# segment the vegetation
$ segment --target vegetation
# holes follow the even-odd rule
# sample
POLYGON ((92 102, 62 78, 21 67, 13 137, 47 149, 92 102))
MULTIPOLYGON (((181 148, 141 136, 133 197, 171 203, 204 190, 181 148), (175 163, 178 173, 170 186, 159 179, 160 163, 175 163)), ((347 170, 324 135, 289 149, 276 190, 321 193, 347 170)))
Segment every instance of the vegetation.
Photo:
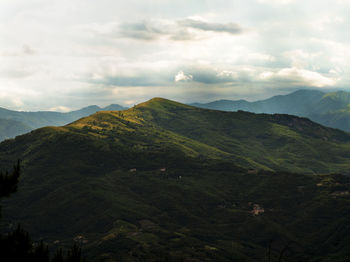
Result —
POLYGON ((0 162, 7 167, 17 156, 24 160, 19 193, 4 202, 3 229, 20 222, 36 240, 42 240, 58 248, 71 245, 72 241, 79 242, 90 261, 214 261, 348 261, 350 257, 350 228, 348 224, 350 213, 350 178, 336 173, 346 173, 349 169, 350 135, 341 131, 323 127, 304 118, 286 115, 260 115, 244 112, 221 112, 196 108, 167 100, 156 98, 125 111, 115 112, 100 112, 63 127, 43 128, 0 144, 0 162))
MULTIPOLYGON (((79 262, 83 261, 81 254, 81 249, 76 244, 68 251, 66 256, 63 255, 62 249, 59 249, 51 260, 50 259, 48 246, 41 241, 40 243, 33 243, 30 238, 28 233, 23 230, 19 225, 16 230, 5 235, 0 235, 0 260, 4 262, 17 261, 50 262, 79 262)), ((15 165, 11 174, 7 172, 4 174, 0 172, 0 198, 7 197, 11 194, 17 191, 18 180, 21 172, 19 160, 16 166, 15 165)))

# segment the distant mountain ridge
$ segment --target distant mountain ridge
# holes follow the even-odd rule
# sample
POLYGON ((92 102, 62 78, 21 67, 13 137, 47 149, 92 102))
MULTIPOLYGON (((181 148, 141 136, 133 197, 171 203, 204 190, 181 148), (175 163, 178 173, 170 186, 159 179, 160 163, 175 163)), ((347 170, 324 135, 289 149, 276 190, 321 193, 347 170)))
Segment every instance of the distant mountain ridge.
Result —
POLYGON ((193 103, 191 105, 203 108, 227 111, 236 111, 240 110, 257 113, 267 113, 272 114, 277 113, 288 114, 310 118, 310 119, 323 125, 344 130, 350 132, 350 92, 341 91, 326 93, 316 90, 299 90, 289 94, 274 96, 268 99, 253 102, 249 102, 245 100, 220 100, 207 103, 193 103))
POLYGON ((0 119, 0 141, 22 134, 29 132, 31 129, 30 127, 26 125, 21 122, 15 120, 9 119, 0 119))
POLYGON ((115 111, 127 109, 117 104, 112 104, 108 106, 103 108, 96 105, 89 106, 78 110, 72 111, 65 113, 50 111, 27 112, 23 111, 15 111, 6 109, 0 107, 0 141, 8 138, 12 138, 38 128, 46 126, 58 126, 65 125, 86 116, 90 115, 99 111, 115 111))

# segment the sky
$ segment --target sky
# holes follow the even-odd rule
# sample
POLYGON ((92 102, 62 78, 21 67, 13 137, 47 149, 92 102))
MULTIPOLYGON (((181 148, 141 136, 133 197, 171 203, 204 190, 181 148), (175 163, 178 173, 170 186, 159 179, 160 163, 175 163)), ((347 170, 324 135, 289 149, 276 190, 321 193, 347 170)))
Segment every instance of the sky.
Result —
POLYGON ((98 0, 0 0, 0 106, 10 109, 31 111, 44 110, 67 111, 94 104, 102 106, 115 103, 125 106, 130 106, 154 97, 163 97, 187 103, 194 102, 205 102, 221 99, 246 99, 250 101, 288 93, 298 89, 337 90, 350 90, 350 33, 350 1, 344 0, 182 0, 98 0))

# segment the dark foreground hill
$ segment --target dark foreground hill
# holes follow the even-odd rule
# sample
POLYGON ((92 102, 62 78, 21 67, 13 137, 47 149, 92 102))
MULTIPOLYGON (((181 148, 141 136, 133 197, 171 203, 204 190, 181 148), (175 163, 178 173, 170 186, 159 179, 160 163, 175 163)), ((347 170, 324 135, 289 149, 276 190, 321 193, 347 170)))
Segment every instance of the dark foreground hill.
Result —
POLYGON ((15 136, 23 134, 32 130, 38 128, 46 126, 59 126, 67 124, 81 118, 92 114, 99 111, 108 110, 121 110, 125 109, 125 108, 116 104, 112 104, 104 108, 101 108, 97 106, 91 106, 83 108, 82 109, 65 113, 48 111, 30 112, 14 111, 0 108, 0 142, 8 138, 14 138, 15 136))
POLYGON ((326 93, 315 90, 299 90, 290 94, 274 96, 268 99, 253 102, 249 102, 245 100, 220 100, 204 104, 196 103, 192 105, 199 107, 218 110, 231 111, 243 110, 256 113, 275 113, 290 114, 309 118, 323 125, 348 131, 350 131, 350 92, 341 91, 326 93))
POLYGON ((262 261, 270 255, 272 261, 277 261, 281 255, 284 261, 347 261, 350 256, 350 230, 349 179, 342 175, 326 175, 332 172, 347 173, 349 169, 350 135, 341 131, 323 127, 307 119, 285 115, 259 115, 243 112, 222 112, 191 107, 167 100, 156 98, 125 111, 100 112, 63 127, 53 127, 43 128, 0 144, 0 159, 3 166, 12 164, 15 159, 21 158, 24 171, 17 194, 3 204, 4 228, 19 222, 37 238, 58 246, 70 245, 72 240, 80 242, 91 261, 242 261, 262 261))

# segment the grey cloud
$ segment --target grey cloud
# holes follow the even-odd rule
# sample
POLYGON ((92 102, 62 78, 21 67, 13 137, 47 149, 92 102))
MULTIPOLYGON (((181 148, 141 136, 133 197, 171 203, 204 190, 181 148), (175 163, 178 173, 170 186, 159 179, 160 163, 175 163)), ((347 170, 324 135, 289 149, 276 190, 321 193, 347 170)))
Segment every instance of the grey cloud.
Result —
POLYGON ((9 48, 1 50, 0 48, 0 56, 9 57, 18 57, 23 56, 32 55, 36 54, 36 50, 35 50, 31 47, 27 45, 24 45, 20 48, 17 47, 13 48, 9 48))
POLYGON ((212 72, 205 70, 207 71, 198 71, 194 73, 192 73, 193 77, 193 81, 195 81, 200 83, 211 84, 215 84, 227 82, 227 79, 223 79, 217 76, 216 72, 212 72))
POLYGON ((31 76, 36 73, 32 70, 31 70, 24 68, 20 68, 16 69, 14 68, 11 68, 7 69, 0 69, 0 78, 2 77, 6 78, 15 79, 19 79, 26 78, 31 76))
POLYGON ((131 23, 126 23, 121 25, 120 28, 120 34, 125 37, 144 40, 153 40, 157 39, 163 35, 167 35, 170 34, 163 29, 158 26, 163 26, 161 25, 156 25, 150 22, 144 21, 145 22, 131 23))
POLYGON ((194 68, 184 71, 187 73, 191 75, 192 76, 192 80, 199 83, 208 84, 222 84, 227 83, 236 82, 238 76, 235 75, 235 72, 230 72, 226 71, 226 73, 216 71, 216 70, 209 68, 198 68, 192 69, 194 68))
POLYGON ((161 86, 168 87, 174 85, 174 77, 176 82, 193 82, 210 85, 233 83, 240 81, 250 81, 250 76, 247 76, 245 72, 228 71, 219 71, 209 67, 198 67, 194 66, 192 67, 184 66, 182 67, 174 68, 170 70, 165 70, 161 72, 154 72, 150 71, 144 72, 139 72, 133 76, 118 75, 111 75, 107 73, 96 78, 93 74, 84 77, 83 79, 90 79, 86 81, 93 84, 102 85, 108 87, 108 86, 115 87, 115 86, 122 87, 127 87, 131 86, 136 87, 157 87, 161 86), (185 76, 177 81, 177 77, 181 73, 185 76))
POLYGON ((192 67, 184 66, 156 73, 151 71, 137 73, 133 76, 113 75, 108 74, 108 73, 97 78, 92 75, 86 77, 89 83, 98 84, 106 86, 112 86, 127 87, 131 86, 136 87, 157 87, 161 86, 168 87, 174 85, 174 79, 180 73, 189 78, 187 81, 175 81, 176 82, 193 82, 210 85, 233 83, 240 81, 250 81, 251 77, 244 72, 240 72, 225 70, 220 71, 210 67, 198 67, 194 66, 192 67))
POLYGON ((120 36, 140 40, 157 40, 163 37, 175 41, 181 41, 192 40, 196 39, 196 35, 190 32, 185 28, 180 27, 176 24, 167 24, 162 21, 141 21, 143 22, 131 23, 126 23, 119 26, 119 32, 120 36))
POLYGON ((239 34, 243 33, 243 29, 239 25, 232 23, 225 24, 217 23, 212 23, 191 19, 185 19, 176 22, 168 21, 168 22, 152 20, 145 21, 134 23, 127 23, 120 25, 119 30, 119 34, 124 37, 142 40, 156 40, 162 37, 165 37, 171 40, 178 41, 182 41, 200 39, 197 34, 189 31, 189 29, 196 29, 202 31, 208 31, 220 33, 239 34))
POLYGON ((23 53, 23 54, 28 55, 34 55, 36 52, 33 48, 27 45, 23 45, 22 49, 23 53))
POLYGON ((204 31, 221 32, 232 34, 240 34, 244 31, 240 25, 233 23, 224 24, 220 23, 211 23, 203 21, 191 19, 187 19, 177 22, 180 26, 192 28, 204 31))
POLYGON ((146 74, 142 74, 135 76, 104 76, 104 77, 100 79, 96 79, 90 78, 89 82, 95 84, 101 84, 105 86, 112 86, 127 87, 131 86, 136 87, 162 86, 167 86, 171 83, 172 79, 170 76, 166 75, 161 75, 153 76, 151 72, 147 76, 146 74))
POLYGON ((184 41, 193 40, 197 39, 196 35, 190 32, 186 29, 180 29, 170 36, 169 39, 176 41, 184 41))

